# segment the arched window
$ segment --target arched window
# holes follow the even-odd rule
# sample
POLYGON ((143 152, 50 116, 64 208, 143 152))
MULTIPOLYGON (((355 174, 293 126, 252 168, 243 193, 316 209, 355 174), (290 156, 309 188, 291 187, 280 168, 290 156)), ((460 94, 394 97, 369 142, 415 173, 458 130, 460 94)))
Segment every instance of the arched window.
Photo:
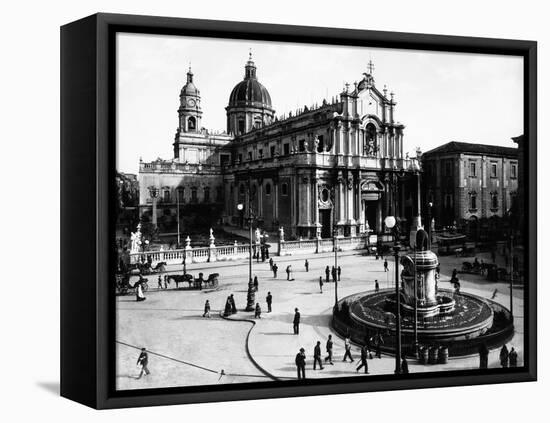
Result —
POLYGON ((177 190, 177 197, 179 202, 182 203, 184 202, 184 194, 185 192, 183 187, 179 187, 177 190))
POLYGON ((198 199, 197 194, 197 189, 198 188, 195 187, 191 188, 191 202, 196 203, 198 199))
POLYGON ((189 117, 188 120, 188 130, 195 130, 196 128, 196 121, 194 117, 189 117))
POLYGON ((209 202, 210 200, 210 189, 209 187, 205 187, 204 190, 204 202, 209 202))
POLYGON ((372 123, 368 123, 365 129, 365 134, 363 148, 363 155, 373 155, 378 151, 376 138, 377 136, 376 126, 372 123))
POLYGON ((265 194, 269 196, 270 194, 271 196, 271 186, 268 182, 265 186, 265 194))
POLYGON ((284 196, 288 195, 288 185, 285 183, 284 182, 281 186, 281 194, 284 196))

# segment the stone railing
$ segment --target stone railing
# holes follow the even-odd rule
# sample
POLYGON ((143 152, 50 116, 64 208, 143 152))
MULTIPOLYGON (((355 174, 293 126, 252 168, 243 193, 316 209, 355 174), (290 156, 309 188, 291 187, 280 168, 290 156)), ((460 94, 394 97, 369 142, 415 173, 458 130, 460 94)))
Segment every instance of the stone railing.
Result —
MULTIPOLYGON (((309 254, 315 253, 330 252, 334 251, 334 238, 328 239, 301 240, 295 241, 280 241, 278 251, 279 255, 309 254)), ((345 237, 338 237, 336 240, 336 246, 338 251, 343 251, 363 249, 368 248, 369 239, 367 235, 359 235, 361 236, 345 237)))
POLYGON ((130 254, 130 263, 133 264, 146 261, 150 257, 153 263, 164 262, 168 264, 182 264, 185 256, 186 258, 186 263, 200 263, 218 261, 226 261, 247 258, 249 255, 249 245, 234 245, 226 246, 217 246, 193 248, 191 247, 175 250, 153 251, 148 251, 130 254))

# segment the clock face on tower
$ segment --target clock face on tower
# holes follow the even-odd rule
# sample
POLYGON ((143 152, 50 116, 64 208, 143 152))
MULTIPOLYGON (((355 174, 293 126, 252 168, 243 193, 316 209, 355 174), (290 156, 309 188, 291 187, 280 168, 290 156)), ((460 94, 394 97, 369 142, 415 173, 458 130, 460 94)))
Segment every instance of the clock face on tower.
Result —
POLYGON ((196 103, 194 99, 189 99, 187 102, 188 106, 190 107, 194 107, 196 103))

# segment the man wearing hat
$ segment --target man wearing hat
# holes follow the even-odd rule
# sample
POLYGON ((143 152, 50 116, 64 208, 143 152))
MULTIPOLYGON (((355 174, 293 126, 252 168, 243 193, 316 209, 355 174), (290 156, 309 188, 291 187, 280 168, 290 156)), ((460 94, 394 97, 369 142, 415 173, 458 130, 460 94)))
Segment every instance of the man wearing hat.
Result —
POLYGON ((146 348, 141 348, 141 352, 139 357, 138 358, 136 365, 141 365, 141 371, 138 377, 139 380, 143 375, 145 372, 145 375, 149 375, 150 373, 147 366, 148 364, 148 355, 146 351, 146 348))
POLYGON ((300 348, 299 352, 296 356, 295 361, 297 369, 297 375, 298 379, 305 379, 305 352, 304 347, 300 348))

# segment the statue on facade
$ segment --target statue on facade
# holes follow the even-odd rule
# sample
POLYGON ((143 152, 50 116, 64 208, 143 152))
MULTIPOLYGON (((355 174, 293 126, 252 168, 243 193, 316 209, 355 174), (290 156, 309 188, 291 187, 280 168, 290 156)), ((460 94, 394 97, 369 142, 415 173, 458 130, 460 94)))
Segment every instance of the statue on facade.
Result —
POLYGON ((261 243, 260 242, 261 234, 259 228, 256 228, 255 233, 255 239, 257 244, 261 243))
POLYGON ((142 241, 141 227, 141 223, 138 223, 136 232, 132 232, 131 235, 131 253, 135 253, 139 252, 141 247, 142 241))
POLYGON ((279 235, 280 241, 284 241, 284 228, 281 226, 279 229, 279 235))
POLYGON ((320 143, 318 136, 316 135, 314 139, 314 152, 317 152, 319 147, 319 143, 320 143))

